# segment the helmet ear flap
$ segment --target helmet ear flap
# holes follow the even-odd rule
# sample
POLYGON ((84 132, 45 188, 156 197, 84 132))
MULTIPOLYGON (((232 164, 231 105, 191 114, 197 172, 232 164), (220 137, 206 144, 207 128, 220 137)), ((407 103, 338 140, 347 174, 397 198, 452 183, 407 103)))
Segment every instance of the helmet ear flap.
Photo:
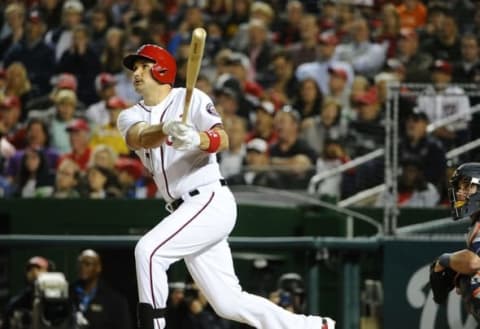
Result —
POLYGON ((164 76, 168 71, 168 69, 162 66, 157 63, 156 63, 152 66, 151 71, 151 73, 154 79, 159 82, 163 82, 164 80, 164 76))

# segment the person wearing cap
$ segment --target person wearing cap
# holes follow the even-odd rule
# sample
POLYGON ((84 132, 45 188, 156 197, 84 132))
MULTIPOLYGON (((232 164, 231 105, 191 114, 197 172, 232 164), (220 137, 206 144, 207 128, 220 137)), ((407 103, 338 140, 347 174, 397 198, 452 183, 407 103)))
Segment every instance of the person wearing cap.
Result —
POLYGON ((88 26, 80 24, 72 28, 72 43, 68 49, 62 54, 57 64, 57 70, 61 72, 69 72, 75 75, 78 81, 78 86, 77 95, 80 100, 88 106, 99 100, 93 84, 97 75, 101 72, 101 65, 99 57, 94 51, 90 44, 88 26))
POLYGON ((333 63, 328 67, 329 78, 328 82, 329 92, 326 96, 335 98, 342 108, 349 108, 350 104, 350 100, 351 88, 352 81, 349 80, 348 68, 338 63, 333 63))
POLYGON ((71 151, 71 146, 69 142, 69 135, 65 128, 75 119, 77 100, 76 94, 72 90, 64 89, 57 92, 54 100, 55 104, 53 116, 49 119, 49 128, 51 139, 51 146, 55 148, 61 155, 71 151))
POLYGON ((356 111, 356 118, 350 121, 348 125, 347 146, 348 153, 353 157, 357 157, 376 150, 384 144, 385 133, 383 113, 381 110, 382 108, 378 98, 378 92, 375 85, 366 91, 357 95, 353 100, 353 110, 356 111))
POLYGON ((128 302, 124 295, 120 293, 115 289, 102 277, 103 269, 103 265, 102 260, 98 252, 92 249, 85 249, 80 252, 77 258, 77 279, 71 283, 69 295, 71 296, 75 307, 81 314, 88 323, 87 328, 92 329, 133 329, 128 302))
POLYGON ((394 62, 390 62, 393 58, 401 62, 405 71, 405 80, 409 82, 429 82, 430 68, 433 62, 433 58, 429 53, 424 51, 420 48, 419 37, 416 31, 411 28, 401 28, 399 33, 396 52, 395 56, 386 63, 392 71, 398 67, 394 67, 394 62))
POLYGON ((91 147, 89 146, 90 136, 90 128, 88 122, 84 119, 79 118, 75 119, 67 125, 66 130, 69 134, 69 140, 71 148, 71 152, 65 154, 60 158, 59 163, 64 159, 68 158, 71 159, 77 163, 82 171, 85 171, 89 162, 92 151, 91 147))
POLYGON ((49 30, 45 37, 45 41, 54 49, 55 61, 59 62, 62 55, 66 51, 72 46, 73 42, 72 30, 82 22, 84 14, 84 6, 80 0, 67 0, 63 2, 61 17, 61 25, 49 30))
POLYGON ((312 173, 312 171, 317 155, 311 146, 304 140, 300 136, 301 114, 290 105, 286 105, 279 110, 275 115, 274 122, 274 127, 278 137, 277 142, 270 147, 269 152, 273 169, 279 176, 279 182, 282 188, 305 188, 312 173))
POLYGON ((125 142, 116 125, 117 119, 121 111, 131 106, 118 96, 112 96, 107 100, 106 105, 109 116, 109 122, 101 126, 97 126, 94 130, 91 137, 90 144, 93 147, 102 144, 109 145, 118 155, 128 155, 130 151, 125 142))
POLYGON ((24 323, 31 323, 31 313, 33 308, 34 294, 34 284, 40 273, 48 272, 53 269, 53 263, 41 256, 34 256, 26 261, 24 270, 25 278, 25 287, 23 288, 8 301, 2 313, 3 322, 1 326, 2 329, 6 329, 23 328, 24 323))
POLYGON ((363 18, 356 18, 352 23, 349 31, 352 41, 348 43, 342 44, 336 47, 334 57, 336 60, 345 61, 351 64, 356 74, 364 75, 368 77, 372 77, 377 74, 384 64, 386 59, 386 46, 370 42, 370 30, 367 20, 363 18))
POLYGON ((226 63, 228 68, 227 69, 231 76, 236 79, 240 82, 241 89, 247 98, 249 97, 261 98, 264 93, 263 87, 258 83, 254 80, 254 76, 253 72, 255 69, 252 65, 249 59, 246 55, 239 52, 230 53, 230 57, 228 58, 226 63))
POLYGON ((269 101, 263 101, 258 103, 255 107, 255 118, 253 123, 253 127, 247 135, 247 141, 257 138, 264 139, 270 145, 276 142, 278 137, 274 129, 274 125, 273 124, 276 111, 273 103, 269 101))
POLYGON ((146 198, 146 184, 143 173, 143 167, 141 163, 138 159, 129 157, 119 157, 115 164, 115 169, 118 175, 118 182, 122 191, 123 196, 128 199, 141 199, 146 198))
POLYGON ((426 113, 429 120, 433 124, 439 120, 447 118, 455 115, 459 116, 459 119, 449 124, 438 127, 432 133, 439 138, 442 142, 447 151, 456 146, 464 144, 470 140, 469 124, 472 117, 470 109, 470 101, 464 90, 459 86, 448 86, 452 81, 453 66, 449 61, 438 59, 433 62, 431 69, 431 75, 432 85, 428 86, 423 93, 417 100, 417 110, 426 113))
POLYGON ((307 78, 314 78, 323 94, 329 94, 329 88, 328 84, 329 78, 328 68, 338 63, 346 68, 349 76, 349 80, 353 80, 353 68, 349 63, 334 59, 335 50, 340 41, 335 34, 329 32, 325 32, 318 35, 319 51, 319 57, 314 61, 301 64, 296 68, 295 75, 298 81, 301 81, 307 78))
POLYGON ((50 87, 49 82, 55 71, 55 60, 53 51, 44 40, 43 37, 46 31, 46 26, 40 11, 33 10, 28 13, 24 36, 20 41, 12 45, 5 54, 3 58, 3 66, 7 67, 14 62, 21 62, 25 67, 33 88, 33 96, 38 96, 46 94, 50 91, 50 87))
POLYGON ((262 186, 276 188, 281 185, 279 176, 276 172, 271 170, 269 151, 269 145, 264 139, 258 138, 253 138, 246 145, 246 156, 243 170, 239 173, 228 178, 228 183, 232 185, 247 185, 262 186))
POLYGON ((110 121, 110 116, 109 111, 107 108, 107 103, 108 99, 118 94, 117 93, 116 88, 117 82, 116 78, 112 74, 105 72, 101 72, 96 76, 95 81, 95 88, 100 101, 92 104, 88 107, 86 112, 86 116, 91 124, 95 126, 102 126, 108 124, 110 121))
POLYGON ((407 118, 405 124, 405 138, 402 139, 399 145, 399 155, 404 158, 415 158, 424 164, 423 171, 427 181, 434 184, 441 191, 445 186, 445 180, 446 166, 447 162, 445 149, 439 139, 433 135, 428 133, 427 129, 429 120, 426 114, 417 110, 412 112, 407 118))
POLYGON ((253 107, 253 103, 245 97, 240 81, 229 74, 224 74, 218 78, 214 87, 215 102, 215 106, 217 106, 223 118, 225 118, 236 115, 240 116, 249 122, 251 111, 253 107))

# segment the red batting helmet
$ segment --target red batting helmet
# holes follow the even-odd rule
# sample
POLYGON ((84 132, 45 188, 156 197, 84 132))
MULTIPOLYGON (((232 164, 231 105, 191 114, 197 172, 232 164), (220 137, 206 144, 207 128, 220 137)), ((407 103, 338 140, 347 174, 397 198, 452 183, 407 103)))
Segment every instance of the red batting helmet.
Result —
POLYGON ((155 63, 151 70, 152 77, 160 83, 167 84, 174 84, 176 73, 176 63, 174 57, 165 49, 159 46, 151 44, 145 44, 139 48, 135 54, 131 54, 124 57, 123 62, 124 66, 133 71, 134 62, 139 59, 145 59, 155 63))

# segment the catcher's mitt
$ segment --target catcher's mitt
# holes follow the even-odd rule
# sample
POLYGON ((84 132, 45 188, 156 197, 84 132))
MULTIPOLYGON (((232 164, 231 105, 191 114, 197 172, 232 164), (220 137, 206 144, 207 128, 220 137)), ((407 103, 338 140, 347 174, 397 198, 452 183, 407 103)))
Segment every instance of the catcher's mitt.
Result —
POLYGON ((430 267, 430 283, 433 294, 433 300, 438 304, 443 304, 446 300, 450 291, 454 288, 455 284, 454 280, 457 273, 453 270, 449 268, 445 268, 443 271, 435 272, 434 270, 437 260, 435 260, 430 267))

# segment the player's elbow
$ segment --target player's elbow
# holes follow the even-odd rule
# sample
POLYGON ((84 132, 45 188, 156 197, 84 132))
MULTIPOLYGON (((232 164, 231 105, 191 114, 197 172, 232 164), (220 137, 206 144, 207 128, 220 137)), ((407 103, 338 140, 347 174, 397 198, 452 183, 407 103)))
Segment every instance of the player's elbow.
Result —
POLYGON ((470 273, 475 273, 479 271, 480 271, 480 257, 477 256, 470 258, 467 265, 470 273))

